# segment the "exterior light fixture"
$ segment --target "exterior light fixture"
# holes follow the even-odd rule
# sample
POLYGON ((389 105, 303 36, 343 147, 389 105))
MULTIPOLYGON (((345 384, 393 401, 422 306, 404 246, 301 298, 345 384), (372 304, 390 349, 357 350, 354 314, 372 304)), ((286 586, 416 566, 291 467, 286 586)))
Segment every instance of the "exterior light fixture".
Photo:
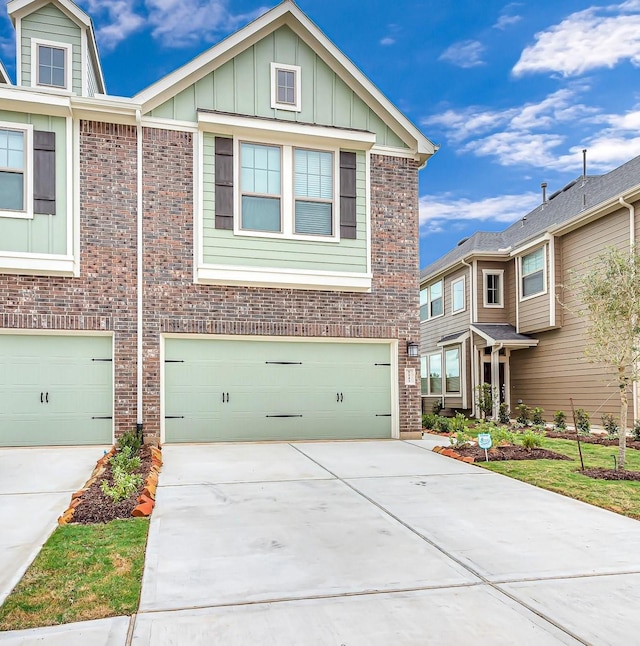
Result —
POLYGON ((419 355, 419 346, 418 344, 414 342, 408 341, 406 345, 407 349, 407 356, 412 357, 418 357, 419 355))

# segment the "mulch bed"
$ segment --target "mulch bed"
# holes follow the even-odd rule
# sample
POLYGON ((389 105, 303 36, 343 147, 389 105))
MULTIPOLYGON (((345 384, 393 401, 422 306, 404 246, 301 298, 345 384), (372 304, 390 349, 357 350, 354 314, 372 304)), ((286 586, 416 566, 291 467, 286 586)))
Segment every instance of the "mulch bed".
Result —
MULTIPOLYGON (((618 446, 620 441, 616 438, 612 439, 605 436, 589 435, 580 435, 580 441, 585 443, 602 445, 605 446, 618 446)), ((569 432, 559 433, 554 431, 548 430, 544 433, 546 437, 556 439, 568 439, 576 441, 576 432, 569 432)), ((640 441, 634 440, 628 437, 626 443, 627 448, 640 450, 640 441)))
MULTIPOLYGON (((521 446, 506 445, 508 446, 498 446, 488 450, 489 461, 550 459, 555 460, 571 460, 572 458, 546 449, 538 448, 527 449, 521 446)), ((485 451, 477 446, 469 446, 467 447, 455 448, 454 451, 463 457, 472 457, 478 462, 485 461, 485 451)))
POLYGON ((640 481, 640 472, 634 471, 628 471, 623 469, 617 470, 602 468, 590 468, 580 472, 582 474, 595 479, 614 480, 621 481, 619 480, 640 481))
MULTIPOLYGON (((138 505, 138 499, 145 486, 144 482, 136 492, 127 499, 117 504, 101 491, 101 482, 106 479, 113 486, 113 479, 110 463, 107 463, 105 473, 83 493, 80 504, 76 507, 73 516, 73 522, 83 524, 106 523, 116 519, 131 518, 133 509, 138 505)), ((135 472, 146 478, 150 471, 152 464, 151 449, 146 445, 140 448, 139 456, 141 460, 140 468, 135 472)))

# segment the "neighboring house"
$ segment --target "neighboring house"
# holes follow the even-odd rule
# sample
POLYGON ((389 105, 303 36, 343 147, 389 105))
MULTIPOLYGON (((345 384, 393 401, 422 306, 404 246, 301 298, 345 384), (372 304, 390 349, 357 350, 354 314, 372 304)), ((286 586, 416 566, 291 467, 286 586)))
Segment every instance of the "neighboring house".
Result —
POLYGON ((14 86, 0 68, 0 323, 0 445, 107 443, 130 429, 167 442, 193 441, 405 437, 420 431, 419 359, 408 352, 419 340, 418 293, 418 173, 436 149, 313 24, 292 1, 286 1, 130 100, 106 95, 91 19, 70 0, 12 0, 7 6, 17 34, 17 78, 14 86))
MULTIPOLYGON (((627 250, 635 241, 640 229, 636 213, 640 199, 640 156, 602 176, 582 176, 541 203, 537 208, 500 233, 477 233, 421 271, 421 361, 423 409, 429 413, 437 400, 447 409, 457 409, 477 415, 477 385, 489 383, 498 395, 493 415, 497 415, 498 400, 506 403, 513 414, 518 403, 544 408, 546 420, 551 420, 556 410, 570 411, 570 399, 590 413, 594 423, 599 424, 603 413, 619 413, 618 382, 605 367, 585 360, 585 318, 579 315, 580 306, 575 291, 564 287, 572 274, 588 268, 596 256, 612 246, 627 250)), ((636 388, 630 400, 629 422, 640 416, 636 388)))

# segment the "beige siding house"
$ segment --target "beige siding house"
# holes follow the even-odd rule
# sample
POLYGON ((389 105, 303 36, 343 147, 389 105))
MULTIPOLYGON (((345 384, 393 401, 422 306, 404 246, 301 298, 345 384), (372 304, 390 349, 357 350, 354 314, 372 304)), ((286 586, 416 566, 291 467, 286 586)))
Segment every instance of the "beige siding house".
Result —
MULTIPOLYGON (((517 404, 543 408, 549 421, 557 410, 570 411, 570 399, 590 413, 593 423, 599 424, 603 414, 617 414, 619 403, 616 381, 608 366, 589 363, 585 357, 585 319, 578 314, 580 304, 576 292, 565 286, 572 273, 588 270, 598 255, 610 247, 630 249, 640 232, 640 156, 604 175, 579 177, 501 233, 476 233, 421 271, 421 365, 423 410, 429 412, 437 401, 446 409, 481 415, 476 402, 479 384, 491 384, 495 394, 494 416, 503 401, 513 413, 517 404)), ((640 401, 636 387, 630 394, 629 424, 640 417, 640 401)))

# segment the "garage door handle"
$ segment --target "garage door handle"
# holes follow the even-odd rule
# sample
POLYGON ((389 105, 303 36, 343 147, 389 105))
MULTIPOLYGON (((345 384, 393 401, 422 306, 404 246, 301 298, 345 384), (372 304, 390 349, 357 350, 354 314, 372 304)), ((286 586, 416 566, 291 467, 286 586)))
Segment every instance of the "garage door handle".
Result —
POLYGON ((44 398, 44 393, 42 392, 41 391, 40 396, 41 403, 44 403, 43 396, 44 398))
POLYGON ((275 414, 273 415, 266 415, 267 418, 300 418, 304 416, 301 414, 275 414))
POLYGON ((336 401, 338 402, 342 402, 343 400, 343 393, 337 393, 337 397, 336 401))
POLYGON ((228 404, 229 400, 229 394, 228 392, 226 393, 223 392, 222 395, 222 403, 225 403, 225 400, 228 404))
POLYGON ((49 398, 48 391, 45 396, 45 402, 48 403, 49 403, 49 398))
POLYGON ((377 417, 390 417, 393 415, 389 413, 390 414, 376 414, 377 417))

